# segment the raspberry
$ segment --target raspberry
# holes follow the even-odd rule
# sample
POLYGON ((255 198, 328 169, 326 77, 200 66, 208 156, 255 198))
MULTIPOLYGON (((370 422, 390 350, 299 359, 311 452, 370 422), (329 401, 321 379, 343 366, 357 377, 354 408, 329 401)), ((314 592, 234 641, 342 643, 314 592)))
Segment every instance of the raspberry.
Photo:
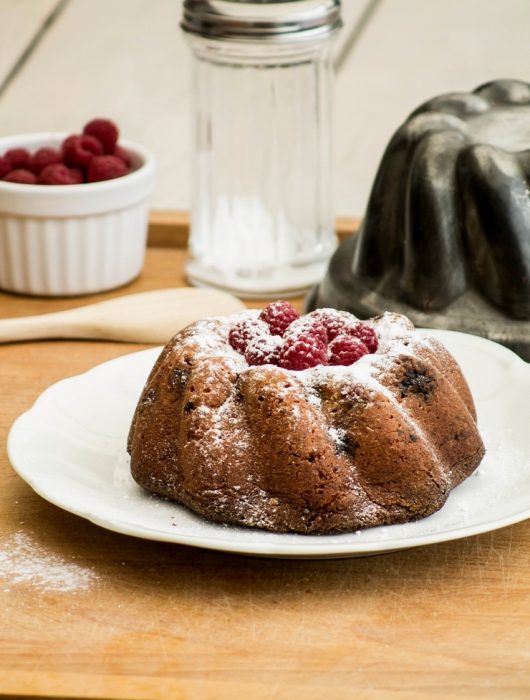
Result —
POLYGON ((103 152, 103 148, 100 142, 94 137, 90 135, 72 135, 65 139, 62 146, 64 162, 67 166, 83 168, 87 168, 95 156, 100 156, 103 152))
POLYGON ((236 323, 229 331, 229 342, 232 347, 243 355, 247 347, 251 340, 259 336, 265 336, 270 335, 268 326, 261 320, 253 318, 247 318, 236 323))
POLYGON ((90 163, 88 169, 87 178, 88 182, 95 182, 117 178, 125 175, 129 172, 127 167, 121 159, 115 156, 109 155, 103 156, 95 156, 90 163))
POLYGON ((23 184, 36 184, 37 179, 34 173, 26 169, 19 168, 11 171, 3 178, 3 181, 7 182, 23 184))
POLYGON ((285 334, 285 338, 295 338, 301 335, 310 335, 316 337, 325 345, 327 345, 327 332, 325 327, 319 319, 315 318, 310 315, 306 315, 299 318, 290 325, 285 334))
POLYGON ((76 168, 69 168, 71 178, 75 181, 71 184, 83 184, 84 182, 84 178, 83 174, 81 170, 76 168))
POLYGON ((30 162, 31 156, 27 149, 21 148, 14 148, 8 150, 3 156, 10 162, 12 170, 16 170, 20 169, 29 170, 30 168, 30 162))
POLYGON ((131 161, 130 156, 126 149, 118 145, 117 145, 114 150, 113 156, 114 155, 124 161, 124 162, 129 169, 131 166, 131 161))
POLYGON ((336 336, 342 333, 344 328, 350 320, 356 321, 355 317, 350 314, 333 309, 318 309, 308 315, 310 317, 316 319, 322 323, 326 329, 328 342, 332 341, 336 336))
POLYGON ((82 183, 83 179, 80 171, 76 169, 71 169, 61 163, 52 163, 44 168, 41 172, 38 178, 38 183, 44 185, 69 185, 82 183))
POLYGON ((90 135, 98 139, 102 146, 105 154, 112 154, 114 153, 118 138, 118 129, 114 123, 106 119, 97 118, 92 120, 85 125, 82 133, 90 135))
POLYGON ((45 167, 51 164, 62 163, 62 155, 58 150, 50 148, 41 148, 34 153, 31 157, 30 166, 32 171, 38 176, 45 167))
POLYGON ((326 344, 318 337, 309 333, 302 333, 294 337, 289 337, 285 342, 280 352, 279 366, 286 369, 293 370, 302 370, 320 365, 328 365, 326 344))
POLYGON ((281 337, 268 334, 268 336, 258 336, 250 340, 244 353, 244 356, 249 365, 262 365, 269 364, 278 365, 282 343, 281 337))
POLYGON ((287 301, 280 300, 267 305, 261 312, 259 318, 267 323, 270 329, 271 335, 283 336, 286 330, 292 322, 299 318, 299 315, 295 308, 287 301))
POLYGON ((369 353, 369 351, 365 344, 358 338, 350 335, 343 334, 336 337, 329 345, 329 365, 351 365, 365 355, 369 353))
POLYGON ((0 156, 0 180, 4 178, 12 169, 12 167, 10 161, 6 158, 2 156, 0 156))
POLYGON ((352 326, 348 326, 345 332, 349 335, 353 336, 361 340, 367 348, 370 353, 376 352, 378 345, 378 340, 375 331, 369 326, 360 322, 359 322, 352 326))

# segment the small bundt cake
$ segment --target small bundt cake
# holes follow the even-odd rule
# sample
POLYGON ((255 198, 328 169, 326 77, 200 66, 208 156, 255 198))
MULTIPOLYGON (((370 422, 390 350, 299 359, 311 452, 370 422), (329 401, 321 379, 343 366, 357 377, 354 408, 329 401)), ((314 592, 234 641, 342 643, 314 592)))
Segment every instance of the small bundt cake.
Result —
POLYGON ((484 447, 477 429, 473 399, 458 365, 441 343, 417 332, 407 318, 389 312, 363 323, 348 313, 323 308, 301 317, 288 302, 275 302, 261 311, 251 310, 223 318, 208 318, 186 327, 166 345, 151 372, 137 405, 128 440, 132 476, 145 490, 179 502, 212 521, 282 532, 315 533, 344 532, 384 524, 399 523, 425 517, 442 507, 452 489, 471 474, 483 458, 484 447))
POLYGON ((483 85, 469 93, 451 93, 435 97, 417 108, 395 132, 382 157, 358 237, 343 242, 331 261, 328 273, 308 307, 331 306, 348 310, 364 318, 388 309, 405 314, 418 325, 474 332, 507 345, 530 361, 530 198, 527 191, 530 178, 530 84, 513 80, 500 80, 483 85))

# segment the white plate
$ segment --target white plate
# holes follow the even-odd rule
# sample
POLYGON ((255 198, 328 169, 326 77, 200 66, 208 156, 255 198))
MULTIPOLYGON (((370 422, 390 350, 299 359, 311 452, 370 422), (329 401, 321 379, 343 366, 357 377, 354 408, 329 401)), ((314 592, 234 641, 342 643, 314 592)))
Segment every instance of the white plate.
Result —
POLYGON ((60 381, 46 390, 31 409, 17 419, 8 436, 8 455, 15 470, 40 495, 58 506, 111 530, 143 538, 253 555, 295 558, 324 558, 368 555, 456 539, 503 527, 530 517, 530 366, 504 347, 477 337, 449 331, 428 331, 443 342, 458 360, 470 384, 477 405, 480 429, 488 451, 477 472, 453 491, 443 509, 430 517, 411 523, 373 528, 356 533, 326 536, 281 534, 209 523, 181 506, 146 493, 131 479, 125 446, 129 426, 139 394, 160 348, 127 355, 96 367, 84 374, 60 381))

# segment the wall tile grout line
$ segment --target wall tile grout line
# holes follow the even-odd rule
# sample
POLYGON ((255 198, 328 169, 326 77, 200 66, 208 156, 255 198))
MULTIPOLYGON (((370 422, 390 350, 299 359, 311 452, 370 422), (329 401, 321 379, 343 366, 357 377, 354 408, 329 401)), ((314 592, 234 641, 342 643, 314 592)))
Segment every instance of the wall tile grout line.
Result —
POLYGON ((375 12, 384 0, 370 0, 370 1, 353 27, 350 34, 347 38, 339 52, 335 58, 333 63, 333 67, 336 74, 340 73, 341 70, 365 28, 371 20, 375 12))
POLYGON ((71 0, 59 0, 54 8, 45 19, 17 60, 0 85, 0 100, 11 83, 23 68, 45 35, 65 9, 71 0))

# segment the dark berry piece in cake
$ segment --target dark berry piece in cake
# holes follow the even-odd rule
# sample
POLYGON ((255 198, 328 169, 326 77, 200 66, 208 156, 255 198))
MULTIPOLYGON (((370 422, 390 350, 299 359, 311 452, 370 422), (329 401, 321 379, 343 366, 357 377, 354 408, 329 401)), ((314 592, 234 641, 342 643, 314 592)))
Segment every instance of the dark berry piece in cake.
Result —
POLYGON ((260 336, 265 336, 270 335, 269 327, 265 322, 255 318, 248 318, 236 322, 229 332, 229 343, 232 348, 243 354, 244 354, 248 345, 251 340, 260 336))
POLYGON ((409 367, 405 369, 403 377, 400 384, 402 398, 406 397, 409 393, 420 395, 425 400, 429 399, 432 392, 434 390, 435 382, 434 378, 424 372, 412 367, 409 367))
POLYGON ((351 365, 365 355, 370 353, 367 347, 358 337, 343 334, 337 336, 329 345, 329 365, 351 365))
POLYGON ((295 308, 288 301, 278 300, 265 307, 261 312, 259 318, 268 324, 271 335, 283 336, 288 327, 300 317, 295 308))
POLYGON ((318 336, 310 333, 301 333, 301 334, 287 338, 281 350, 279 364, 280 367, 291 370, 301 370, 306 369, 320 365, 328 365, 327 352, 327 346, 318 336))

